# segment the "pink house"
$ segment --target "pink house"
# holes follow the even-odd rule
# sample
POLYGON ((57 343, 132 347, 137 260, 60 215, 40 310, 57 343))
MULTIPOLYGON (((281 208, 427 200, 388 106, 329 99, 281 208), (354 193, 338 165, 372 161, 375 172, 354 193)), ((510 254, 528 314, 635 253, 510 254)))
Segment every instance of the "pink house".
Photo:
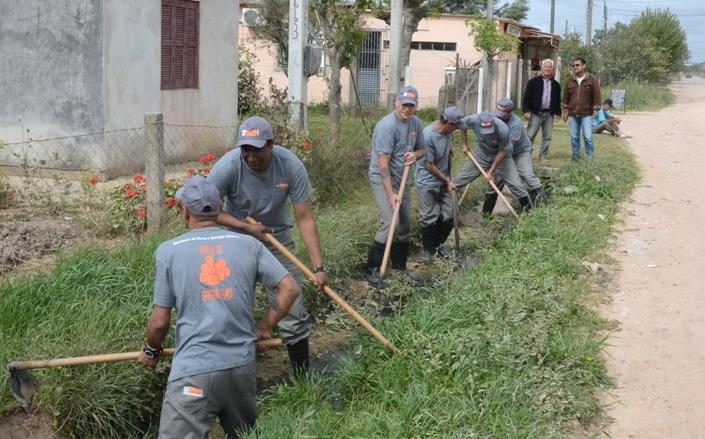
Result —
MULTIPOLYGON (((420 107, 434 107, 438 105, 439 90, 447 81, 455 77, 457 59, 464 65, 472 65, 481 61, 482 55, 474 46, 468 23, 473 17, 458 15, 442 15, 438 17, 422 19, 413 36, 409 67, 407 71, 407 83, 413 84, 419 91, 420 107)), ((380 106, 385 102, 388 62, 389 28, 384 21, 367 14, 363 19, 369 32, 353 71, 344 70, 341 75, 343 103, 350 106, 380 106)), ((547 58, 557 59, 559 36, 542 32, 538 29, 507 19, 498 19, 497 23, 501 31, 513 34, 523 40, 519 53, 503 57, 498 63, 491 87, 493 97, 505 96, 508 89, 511 97, 516 99, 525 83, 530 77, 531 60, 547 58), (520 61, 523 68, 517 68, 520 61)), ((239 47, 244 47, 256 54, 258 59, 255 66, 265 83, 271 77, 276 86, 285 87, 288 82, 285 73, 277 64, 277 49, 268 43, 255 38, 251 27, 241 18, 239 29, 239 47)), ((327 94, 326 71, 323 67, 318 74, 309 78, 308 97, 311 104, 326 102, 327 94)), ((241 17, 255 5, 241 5, 241 17)))

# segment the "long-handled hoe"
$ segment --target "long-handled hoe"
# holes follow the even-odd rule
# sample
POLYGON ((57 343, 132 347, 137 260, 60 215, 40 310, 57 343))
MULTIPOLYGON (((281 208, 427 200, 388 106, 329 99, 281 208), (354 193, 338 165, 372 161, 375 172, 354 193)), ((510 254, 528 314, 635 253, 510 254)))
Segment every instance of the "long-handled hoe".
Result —
MULTIPOLYGON (((135 360, 139 357, 140 351, 106 354, 43 360, 39 360, 16 362, 10 362, 8 365, 9 381, 11 392, 27 413, 31 412, 32 402, 33 397, 39 387, 39 383, 28 370, 32 369, 58 367, 135 360)), ((278 338, 274 338, 257 342, 258 349, 262 350, 282 346, 282 340, 278 338)), ((163 351, 161 355, 166 356, 171 356, 175 353, 175 348, 168 348, 163 351)))
MULTIPOLYGON (((518 215, 511 205, 511 204, 497 187, 494 181, 488 181, 493 190, 497 193, 499 197, 506 206, 512 215, 517 219, 519 219, 518 215)), ((487 174, 484 169, 469 151, 465 153, 471 160, 477 168, 481 173, 486 180, 487 174)), ((459 202, 461 205, 465 198, 469 188, 469 185, 467 185, 459 202)))
MULTIPOLYGON (((328 296, 342 308, 355 320, 381 343, 385 347, 394 354, 400 353, 398 349, 388 340, 373 326, 356 311, 330 287, 325 286, 324 291, 328 296)), ((270 233, 265 233, 264 235, 267 241, 292 262, 304 273, 311 283, 315 283, 316 279, 314 273, 293 254, 270 233)), ((258 224, 258 222, 251 217, 247 217, 247 221, 252 224, 258 224)))

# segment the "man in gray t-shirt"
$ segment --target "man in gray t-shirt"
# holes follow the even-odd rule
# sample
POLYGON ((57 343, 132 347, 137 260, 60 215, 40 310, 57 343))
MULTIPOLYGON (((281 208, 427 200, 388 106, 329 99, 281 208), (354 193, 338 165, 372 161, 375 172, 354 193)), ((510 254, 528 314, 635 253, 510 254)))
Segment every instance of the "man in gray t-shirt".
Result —
MULTIPOLYGON (((512 113, 513 107, 513 103, 510 99, 505 97, 500 99, 497 103, 497 108, 494 114, 508 125, 510 136, 510 141, 513 146, 512 158, 514 161, 519 175, 531 194, 533 204, 539 201, 546 203, 548 199, 540 179, 535 175, 531 153, 532 149, 532 143, 526 131, 520 118, 512 113)), ((485 192, 485 199, 483 205, 483 214, 491 214, 497 201, 498 195, 494 190, 490 189, 485 192)), ((497 185, 500 190, 504 187, 504 182, 500 180, 497 185)))
MULTIPOLYGON (((301 236, 310 258, 316 278, 316 287, 321 291, 329 282, 323 264, 317 225, 310 204, 312 190, 306 169, 300 159, 287 149, 274 144, 272 127, 264 118, 253 116, 244 121, 239 128, 236 148, 217 161, 207 179, 216 185, 225 201, 224 211, 217 217, 218 224, 238 230, 264 240, 264 233, 271 233, 294 254, 295 248, 292 233, 292 221, 289 215, 289 203, 291 202, 301 236), (246 221, 247 217, 255 219, 260 224, 251 224, 246 221)), ((288 316, 279 323, 294 371, 297 375, 307 370, 309 362, 309 337, 311 330, 310 315, 306 312, 301 295, 293 305, 288 316)), ((297 280, 301 285, 301 273, 293 263, 270 244, 266 243, 267 247, 297 280)))
POLYGON ((386 243, 389 234, 394 209, 400 203, 398 224, 390 252, 391 267, 410 275, 406 268, 410 235, 410 194, 411 178, 407 177, 406 187, 401 200, 398 195, 405 166, 410 166, 424 155, 424 142, 420 120, 414 115, 417 108, 418 92, 413 86, 404 86, 397 94, 395 101, 395 110, 384 117, 376 124, 373 135, 369 169, 368 174, 380 215, 380 225, 376 233, 368 257, 365 279, 376 288, 382 283, 378 271, 382 262, 386 243))
POLYGON ((175 307, 177 315, 175 323, 176 352, 173 359, 163 402, 159 436, 165 438, 206 437, 217 417, 230 438, 253 426, 256 418, 255 341, 271 338, 272 327, 285 316, 299 292, 296 281, 260 242, 249 236, 232 232, 217 226, 215 219, 220 211, 220 196, 217 188, 202 177, 194 176, 176 194, 181 215, 190 231, 159 245, 155 257, 154 307, 147 327, 147 340, 138 360, 150 367, 156 367, 171 320, 171 309, 175 307), (256 281, 277 291, 270 299, 270 306, 265 315, 255 327, 253 318, 256 281))
MULTIPOLYGON (((461 128, 462 149, 465 154, 469 152, 466 130, 472 128, 477 139, 478 146, 475 156, 480 165, 487 170, 487 181, 495 181, 495 172, 507 185, 515 196, 517 196, 523 208, 527 210, 532 206, 527 191, 521 182, 514 162, 511 157, 513 149, 510 140, 509 129, 505 123, 489 112, 466 116, 463 122, 465 130, 461 128)), ((454 178, 454 183, 460 188, 470 183, 482 174, 472 161, 468 160, 460 171, 454 178)))
POLYGON ((426 152, 424 157, 417 161, 415 178, 418 198, 423 249, 422 259, 427 262, 437 254, 444 255, 441 245, 445 242, 453 228, 454 212, 452 198, 452 191, 457 190, 451 178, 451 165, 453 154, 452 134, 463 122, 464 113, 458 106, 452 106, 443 110, 439 119, 435 121, 424 129, 423 133, 426 146, 426 152))

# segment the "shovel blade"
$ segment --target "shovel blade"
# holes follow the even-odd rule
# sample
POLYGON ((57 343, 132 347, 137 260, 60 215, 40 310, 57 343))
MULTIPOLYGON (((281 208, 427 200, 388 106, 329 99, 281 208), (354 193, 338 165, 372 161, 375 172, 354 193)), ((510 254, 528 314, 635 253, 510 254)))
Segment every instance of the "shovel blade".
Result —
POLYGON ((10 390, 14 398, 20 403, 22 407, 27 413, 31 413, 33 397, 39 387, 39 383, 28 370, 23 369, 19 369, 11 363, 8 366, 10 390))

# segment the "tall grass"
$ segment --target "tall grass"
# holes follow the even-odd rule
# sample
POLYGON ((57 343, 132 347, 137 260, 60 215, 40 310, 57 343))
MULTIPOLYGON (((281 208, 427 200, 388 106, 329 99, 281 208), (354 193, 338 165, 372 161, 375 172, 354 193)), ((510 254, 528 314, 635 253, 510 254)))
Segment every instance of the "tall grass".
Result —
POLYGON ((616 89, 622 89, 626 90, 626 110, 649 110, 653 111, 662 109, 671 105, 675 102, 675 95, 669 87, 645 83, 637 81, 625 81, 602 87, 602 94, 603 100, 611 96, 611 90, 616 89))

